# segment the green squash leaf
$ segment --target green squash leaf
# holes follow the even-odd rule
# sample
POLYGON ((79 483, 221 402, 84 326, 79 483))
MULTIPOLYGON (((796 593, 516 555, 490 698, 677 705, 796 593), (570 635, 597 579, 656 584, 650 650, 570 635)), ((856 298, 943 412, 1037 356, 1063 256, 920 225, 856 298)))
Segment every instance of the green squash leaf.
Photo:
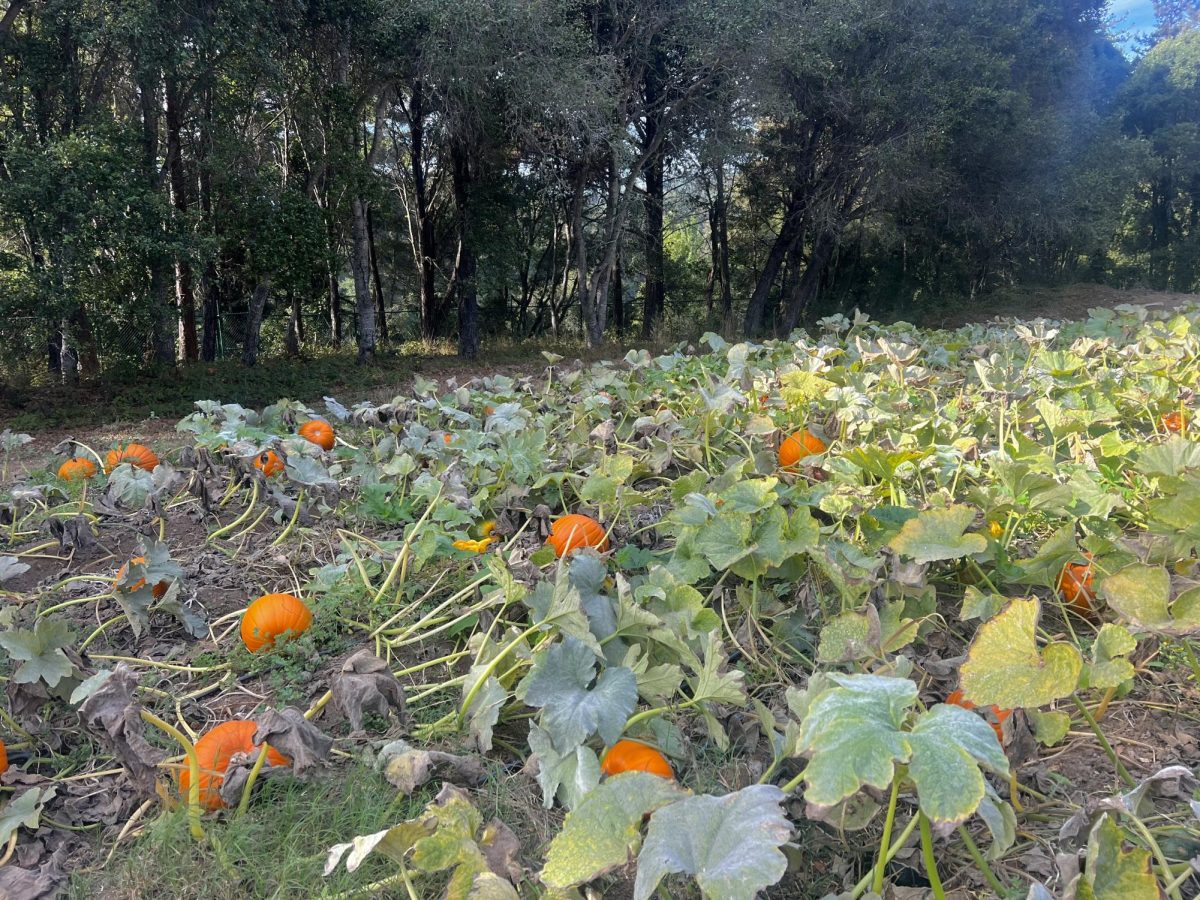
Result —
POLYGON ((919 563, 956 559, 982 552, 987 549, 987 540, 980 534, 963 534, 975 517, 975 511, 967 505, 957 505, 942 509, 932 509, 923 511, 914 518, 905 522, 897 536, 892 539, 891 546, 894 551, 919 563))
POLYGON ((1076 900, 1158 900, 1162 896, 1156 879, 1151 870, 1151 855, 1149 851, 1137 848, 1127 851, 1123 849, 1123 832, 1110 815, 1103 815, 1089 834, 1085 866, 1076 890, 1076 900))
POLYGON ((650 900, 664 876, 676 873, 694 876, 704 898, 715 900, 751 900, 762 890, 780 880, 787 869, 787 860, 779 848, 789 840, 793 828, 781 811, 782 791, 771 785, 753 785, 723 797, 701 796, 685 798, 662 808, 652 815, 645 842, 639 855, 634 891, 635 900, 650 900))

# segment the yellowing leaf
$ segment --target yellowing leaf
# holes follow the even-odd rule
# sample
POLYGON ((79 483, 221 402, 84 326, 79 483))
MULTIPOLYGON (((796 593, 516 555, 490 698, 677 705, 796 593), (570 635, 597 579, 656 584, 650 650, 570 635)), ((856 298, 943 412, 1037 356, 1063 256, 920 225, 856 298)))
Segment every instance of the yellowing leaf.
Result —
POLYGON ((1151 566, 1137 563, 1124 568, 1105 579, 1100 585, 1100 593, 1110 607, 1135 626, 1147 631, 1178 636, 1200 632, 1200 588, 1193 588, 1180 594, 1175 600, 1171 601, 1171 578, 1167 570, 1160 566, 1151 566))
POLYGON ((982 552, 987 549, 987 540, 980 534, 963 534, 973 520, 976 512, 970 507, 963 504, 941 509, 926 510, 905 522, 897 536, 891 540, 892 550, 919 563, 955 559, 982 552))
POLYGON ((1110 816, 1104 815, 1094 826, 1089 836, 1085 867, 1076 891, 1076 900, 1159 900, 1161 895, 1157 881, 1151 871, 1150 852, 1139 848, 1126 851, 1122 848, 1124 834, 1110 816))
POLYGON ((540 879, 550 888, 563 889, 586 883, 610 870, 626 864, 641 845, 641 828, 644 815, 681 798, 685 793, 671 781, 646 772, 627 772, 609 779, 586 795, 581 803, 568 814, 561 830, 550 845, 540 879))
POLYGON ((1015 599, 1000 613, 980 626, 960 671, 962 688, 967 699, 980 706, 997 705, 1004 709, 1038 707, 1071 694, 1076 688, 1083 663, 1082 657, 1074 646, 1066 643, 1053 643, 1040 652, 1034 636, 1041 603, 1035 599, 1015 599))

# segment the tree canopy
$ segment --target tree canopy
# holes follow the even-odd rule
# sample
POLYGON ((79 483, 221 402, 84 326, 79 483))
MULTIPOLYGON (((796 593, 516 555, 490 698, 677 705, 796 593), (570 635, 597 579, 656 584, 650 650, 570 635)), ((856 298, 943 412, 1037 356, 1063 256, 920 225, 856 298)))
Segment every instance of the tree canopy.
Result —
POLYGON ((929 302, 967 302, 1014 283, 1089 279, 1192 292, 1200 281, 1200 34, 1194 3, 1156 2, 1158 29, 1131 60, 1116 48, 1100 0, 507 0, 288 0, 282 3, 138 0, 9 0, 0 15, 0 334, 8 357, 70 381, 120 364, 162 365, 234 355, 253 366, 262 352, 301 353, 307 345, 353 345, 361 362, 406 339, 451 340, 469 357, 490 337, 579 334, 588 343, 685 324, 754 334, 784 333, 814 317, 856 306, 880 314, 906 314, 929 302))

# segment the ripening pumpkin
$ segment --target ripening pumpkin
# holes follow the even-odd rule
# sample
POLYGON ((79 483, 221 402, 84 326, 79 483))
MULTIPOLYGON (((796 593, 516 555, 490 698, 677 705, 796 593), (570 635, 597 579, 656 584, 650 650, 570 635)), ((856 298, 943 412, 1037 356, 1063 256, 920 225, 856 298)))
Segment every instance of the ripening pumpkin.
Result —
POLYGON ((159 464, 158 458, 154 452, 144 445, 132 443, 108 451, 106 458, 105 472, 109 473, 119 465, 125 463, 152 472, 159 464))
POLYGON ((609 543, 603 526, 591 517, 580 514, 568 514, 553 521, 547 543, 553 547, 558 557, 562 557, 581 547, 592 547, 602 552, 608 549, 609 543))
POLYGON ((1179 434, 1186 428, 1187 420, 1180 410, 1176 410, 1161 416, 1161 424, 1166 431, 1173 434, 1179 434))
POLYGON ((637 741, 627 740, 620 740, 605 753, 601 765, 603 774, 610 777, 627 771, 641 771, 656 775, 670 780, 674 779, 673 769, 664 755, 654 748, 637 741))
POLYGON ((74 457, 63 462, 57 472, 59 478, 70 483, 77 480, 88 480, 97 474, 97 465, 91 460, 84 457, 74 457))
POLYGON ((274 450, 266 450, 258 455, 255 459, 254 464, 255 468, 259 469, 267 477, 271 477, 284 471, 285 466, 282 460, 274 450))
MULTIPOLYGON (((1003 724, 1012 715, 1013 709, 1001 709, 995 705, 990 706, 992 714, 996 717, 996 722, 988 722, 995 733, 998 741, 1003 745, 1004 741, 1003 724)), ((949 705, 955 705, 968 710, 975 709, 975 704, 965 698, 962 689, 957 689, 947 697, 945 702, 949 705)))
MULTIPOLYGON (((200 769, 199 780, 200 804, 203 809, 214 810, 226 806, 219 792, 232 756, 236 753, 255 754, 260 748, 253 744, 253 738, 258 726, 253 720, 230 720, 215 726, 199 738, 194 745, 200 769)), ((268 745, 266 762, 271 765, 283 766, 290 765, 290 760, 268 745)), ((186 801, 190 783, 190 770, 185 763, 179 775, 179 791, 186 801)))
POLYGON ((245 646, 252 653, 273 646, 277 638, 289 632, 294 636, 301 634, 309 628, 312 622, 312 614, 302 601, 288 593, 274 593, 261 596, 248 607, 242 618, 240 633, 245 646))
POLYGON ((335 441, 335 432, 326 421, 314 419, 304 423, 298 429, 298 435, 328 451, 333 449, 335 441))
POLYGON ((8 760, 6 748, 4 741, 0 738, 0 774, 2 774, 8 769, 8 760))
POLYGON ((450 445, 453 440, 453 436, 449 433, 443 433, 443 441, 445 445, 450 445))
POLYGON ((1091 554, 1087 552, 1088 563, 1070 563, 1065 566, 1058 581, 1057 588, 1069 606, 1083 615, 1090 615, 1096 611, 1096 597, 1092 588, 1093 574, 1091 562, 1091 554))
POLYGON ((827 449, 827 444, 820 438, 806 428, 787 437, 780 446, 778 453, 779 465, 784 468, 792 467, 803 458, 824 453, 827 449))
MULTIPOLYGON (((152 592, 154 599, 162 599, 169 587, 168 580, 163 580, 154 585, 152 592)), ((129 562, 119 568, 113 583, 113 590, 117 589, 128 568, 129 562)), ((145 584, 145 578, 141 578, 133 584, 124 589, 130 594, 141 589, 145 584)), ((131 559, 130 563, 137 565, 146 565, 146 558, 139 556, 131 559)))

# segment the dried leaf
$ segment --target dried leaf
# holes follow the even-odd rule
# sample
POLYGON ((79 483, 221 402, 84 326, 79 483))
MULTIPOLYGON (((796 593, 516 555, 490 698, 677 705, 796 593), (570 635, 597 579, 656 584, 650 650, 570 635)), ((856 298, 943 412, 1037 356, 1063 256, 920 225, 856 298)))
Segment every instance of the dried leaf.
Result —
POLYGON ((290 706, 279 711, 271 710, 258 720, 258 727, 254 739, 255 747, 265 743, 292 760, 292 773, 302 778, 311 769, 327 762, 334 741, 306 719, 301 711, 290 706))
POLYGON ((166 756, 146 742, 140 712, 141 708, 133 699, 133 691, 138 683, 138 677, 129 667, 122 664, 84 701, 79 710, 81 723, 118 757, 140 794, 147 797, 154 795, 157 766, 166 756))
POLYGON ((372 713, 386 718, 392 710, 402 722, 406 721, 404 688, 390 672, 385 661, 374 655, 370 650, 364 649, 349 657, 342 666, 341 672, 333 677, 331 688, 332 695, 331 706, 344 718, 349 720, 352 732, 362 733, 364 713, 372 713))
POLYGON ((434 750, 419 750, 403 741, 396 741, 384 746, 375 765, 382 770, 384 777, 406 796, 435 777, 463 786, 476 787, 486 781, 486 774, 480 759, 461 756, 434 750))

